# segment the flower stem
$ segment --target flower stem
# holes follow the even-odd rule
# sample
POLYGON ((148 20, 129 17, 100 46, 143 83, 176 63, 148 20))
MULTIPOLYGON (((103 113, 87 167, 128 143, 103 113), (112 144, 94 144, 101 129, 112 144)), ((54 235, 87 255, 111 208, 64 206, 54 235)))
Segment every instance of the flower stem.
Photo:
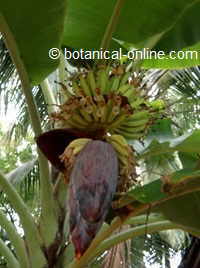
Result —
POLYGON ((131 228, 127 230, 114 235, 111 237, 102 242, 97 249, 93 251, 93 258, 101 254, 106 250, 107 250, 113 246, 126 240, 131 239, 137 236, 145 234, 147 226, 148 226, 148 234, 150 233, 157 232, 162 230, 175 229, 179 229, 181 228, 177 225, 171 222, 166 220, 166 221, 157 222, 151 223, 146 226, 147 225, 142 225, 135 227, 131 228))
POLYGON ((7 266, 5 267, 12 268, 20 268, 19 262, 17 260, 9 248, 5 244, 2 240, 1 238, 0 241, 0 251, 2 256, 4 256, 7 261, 7 266))
POLYGON ((0 225, 6 232, 11 242, 15 249, 17 257, 18 257, 20 265, 21 268, 25 268, 29 267, 29 263, 27 253, 24 242, 18 233, 12 222, 9 221, 4 213, 0 210, 0 225))
POLYGON ((121 10, 125 1, 126 0, 117 0, 116 4, 115 5, 113 13, 108 24, 104 35, 101 43, 101 47, 100 48, 104 49, 102 50, 107 50, 109 48, 112 37, 117 25, 119 18, 121 10))
POLYGON ((47 78, 43 81, 42 81, 40 85, 44 96, 45 101, 47 104, 48 110, 48 114, 50 114, 54 112, 56 112, 56 108, 55 106, 56 102, 55 97, 53 93, 52 89, 47 78))
POLYGON ((29 212, 27 207, 15 189, 7 179, 0 172, 0 182, 1 188, 7 196, 12 206, 16 212, 19 216, 26 238, 27 244, 30 251, 30 257, 32 260, 34 259, 38 260, 38 267, 43 267, 45 263, 45 261, 43 253, 41 250, 42 245, 42 241, 39 233, 33 218, 29 212))
MULTIPOLYGON (((41 124, 38 110, 32 93, 32 89, 28 73, 27 72, 24 63, 22 59, 15 39, 5 19, 1 13, 0 16, 0 30, 2 33, 7 47, 10 53, 12 59, 17 69, 20 79, 23 91, 26 101, 32 126, 35 136, 39 136, 42 132, 41 124)), ((54 208, 53 189, 49 177, 49 168, 48 163, 46 159, 43 154, 39 150, 38 155, 40 170, 40 175, 41 197, 41 219, 42 219, 40 224, 41 230, 46 230, 42 238, 47 238, 46 244, 52 243, 52 239, 55 238, 55 232, 56 231, 52 232, 52 226, 56 226, 56 218, 54 208)))

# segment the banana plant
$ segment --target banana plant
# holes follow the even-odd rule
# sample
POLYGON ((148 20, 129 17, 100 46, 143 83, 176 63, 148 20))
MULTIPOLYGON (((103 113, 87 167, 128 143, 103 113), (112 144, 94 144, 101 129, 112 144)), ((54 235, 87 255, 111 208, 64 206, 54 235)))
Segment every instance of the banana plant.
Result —
POLYGON ((94 2, 90 1, 69 0, 67 5, 65 0, 49 1, 29 1, 21 0, 14 3, 10 1, 0 4, 0 30, 19 75, 38 149, 38 158, 40 170, 40 209, 39 218, 32 215, 28 207, 14 187, 4 174, 0 173, 0 186, 19 218, 24 234, 20 234, 14 224, 7 219, 5 213, 0 213, 0 225, 6 231, 14 249, 13 251, 0 239, 0 253, 6 258, 8 267, 50 267, 74 268, 87 266, 96 258, 118 244, 136 236, 171 229, 180 229, 196 236, 200 236, 198 217, 199 182, 200 172, 199 167, 200 130, 196 130, 177 137, 170 137, 166 134, 171 126, 169 106, 162 98, 152 93, 152 88, 148 89, 148 83, 144 83, 142 66, 149 68, 154 66, 162 68, 171 68, 191 66, 199 64, 199 59, 188 61, 170 61, 165 59, 162 63, 153 60, 137 62, 104 61, 84 62, 77 61, 76 75, 65 74, 65 64, 61 48, 65 46, 69 49, 95 49, 112 50, 119 48, 120 40, 139 49, 148 46, 167 51, 171 49, 199 49, 199 41, 196 34, 195 19, 200 8, 199 1, 166 1, 162 5, 153 0, 143 2, 144 6, 138 1, 110 0, 106 8, 100 0, 94 2), (140 162, 162 156, 167 157, 179 152, 182 166, 179 170, 161 175, 158 179, 144 185, 137 181, 137 166, 140 162), (44 131, 32 90, 32 86, 40 84, 46 103, 49 107, 49 115, 54 121, 55 129, 44 131), (59 84, 62 100, 58 103, 49 83, 47 76, 59 66, 60 78, 59 84), (183 30, 189 25, 194 25, 193 32, 187 32, 189 39, 187 43, 181 34, 177 43, 171 42, 179 29, 183 30), (56 179, 52 180, 48 159, 57 171, 56 179), (196 165, 186 166, 184 160, 192 156, 196 165), (54 60, 50 54, 53 47, 57 54, 54 60), (167 125, 164 137, 159 130, 167 125), (147 220, 145 215, 151 212, 147 220), (167 16, 170 10, 171 17, 167 16))

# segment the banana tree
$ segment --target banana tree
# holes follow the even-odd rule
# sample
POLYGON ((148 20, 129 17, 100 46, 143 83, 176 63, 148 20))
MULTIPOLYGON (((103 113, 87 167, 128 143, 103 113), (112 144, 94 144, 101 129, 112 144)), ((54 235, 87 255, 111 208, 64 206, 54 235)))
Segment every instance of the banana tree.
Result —
POLYGON ((200 6, 199 1, 166 1, 162 5, 155 0, 144 1, 143 5, 138 1, 111 0, 105 5, 101 2, 69 0, 67 5, 65 0, 49 1, 19 1, 14 3, 10 1, 0 4, 0 29, 10 54, 18 72, 29 113, 32 126, 38 146, 38 158, 40 169, 40 200, 39 217, 34 217, 17 191, 4 174, 0 173, 0 186, 19 218, 25 235, 20 235, 17 229, 1 211, 1 227, 6 231, 14 248, 12 252, 4 242, 0 239, 0 252, 6 258, 8 267, 33 267, 37 263, 37 267, 84 267, 116 245, 129 239, 147 233, 151 233, 169 229, 181 229, 199 237, 198 207, 199 191, 199 158, 200 130, 196 129, 181 136, 171 134, 170 108, 172 104, 165 101, 159 94, 155 94, 143 76, 143 68, 172 68, 192 66, 199 64, 199 58, 188 60, 170 60, 166 57, 163 61, 154 59, 136 62, 124 61, 77 61, 75 74, 65 73, 66 65, 62 55, 62 49, 78 50, 83 49, 87 50, 100 49, 112 51, 119 48, 122 43, 125 48, 127 43, 138 49, 153 47, 157 52, 161 49, 167 53, 171 50, 199 50, 199 30, 196 22, 200 6), (150 160, 163 157, 167 159, 178 152, 181 165, 178 170, 161 174, 159 178, 146 184, 139 183, 137 172, 137 165, 150 160), (32 88, 40 84, 55 129, 41 129, 44 125, 39 116, 39 108, 36 104, 32 88), (47 76, 58 67, 60 75, 60 92, 61 98, 58 103, 49 83, 47 76), (52 179, 47 158, 58 172, 56 178, 52 179), (54 60, 49 53, 55 47, 58 54, 54 60), (186 31, 190 25, 194 31, 186 31), (194 163, 188 166, 191 157, 194 163))

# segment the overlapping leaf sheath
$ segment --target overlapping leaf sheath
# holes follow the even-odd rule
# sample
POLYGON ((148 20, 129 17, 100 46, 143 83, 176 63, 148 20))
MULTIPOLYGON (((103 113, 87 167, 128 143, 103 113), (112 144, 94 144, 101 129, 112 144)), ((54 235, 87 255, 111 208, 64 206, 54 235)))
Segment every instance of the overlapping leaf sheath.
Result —
POLYGON ((70 216, 70 233, 74 244, 77 257, 80 257, 88 247, 99 229, 104 220, 111 205, 111 202, 115 193, 118 179, 118 163, 117 156, 112 146, 106 142, 98 141, 90 141, 79 154, 76 158, 70 178, 70 194, 69 198, 70 216))

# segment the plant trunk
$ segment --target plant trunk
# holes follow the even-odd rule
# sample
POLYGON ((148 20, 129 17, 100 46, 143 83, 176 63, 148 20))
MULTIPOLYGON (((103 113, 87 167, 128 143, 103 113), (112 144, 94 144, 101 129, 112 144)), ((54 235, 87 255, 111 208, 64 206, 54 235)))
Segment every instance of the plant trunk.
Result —
POLYGON ((190 245, 186 250, 184 254, 181 262, 178 268, 199 268, 200 266, 200 239, 196 237, 192 237, 192 240, 190 245))

